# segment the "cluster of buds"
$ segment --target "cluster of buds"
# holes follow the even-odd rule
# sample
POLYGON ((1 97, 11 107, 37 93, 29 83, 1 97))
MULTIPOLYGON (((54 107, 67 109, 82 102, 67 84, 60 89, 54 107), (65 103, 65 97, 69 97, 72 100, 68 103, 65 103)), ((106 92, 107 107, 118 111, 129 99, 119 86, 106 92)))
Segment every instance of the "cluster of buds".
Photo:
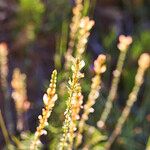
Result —
POLYGON ((70 149, 72 148, 73 142, 74 139, 76 135, 75 135, 76 133, 75 132, 77 129, 77 125, 78 121, 80 118, 79 113, 82 107, 83 100, 83 96, 81 92, 81 86, 79 83, 76 88, 77 88, 77 90, 74 94, 72 100, 71 117, 72 121, 70 125, 70 130, 69 128, 70 132, 69 130, 70 136, 70 140, 69 138, 70 142, 70 149))
POLYGON ((101 75, 100 74, 105 72, 106 70, 106 65, 105 64, 106 60, 106 56, 102 54, 98 56, 98 57, 94 62, 94 70, 97 75, 101 75))
POLYGON ((83 17, 82 14, 83 6, 82 1, 84 0, 76 0, 75 3, 75 7, 73 8, 73 12, 72 23, 70 25, 70 41, 69 41, 67 53, 65 55, 66 61, 65 66, 67 69, 70 65, 71 60, 72 62, 72 57, 73 49, 75 48, 76 50, 76 57, 78 57, 80 58, 82 53, 85 51, 85 46, 87 42, 88 38, 90 34, 90 30, 93 26, 94 25, 94 21, 89 19, 89 17, 83 17), (76 41, 77 42, 76 47, 75 45, 76 41))
POLYGON ((88 38, 90 34, 89 30, 90 31, 94 24, 94 21, 89 19, 89 17, 83 17, 80 21, 79 27, 78 38, 77 36, 78 41, 76 47, 76 53, 77 57, 81 57, 82 53, 85 51, 85 47, 88 41, 88 38))
POLYGON ((80 119, 79 113, 81 108, 82 108, 83 98, 83 96, 81 92, 81 87, 79 83, 78 87, 79 85, 78 89, 79 87, 79 92, 78 90, 75 94, 74 92, 73 98, 74 97, 72 101, 72 120, 74 120, 75 121, 80 119))
POLYGON ((95 104, 97 97, 98 99, 99 93, 99 91, 101 87, 101 74, 105 72, 106 70, 105 61, 106 63, 106 56, 102 54, 101 55, 100 54, 96 60, 95 59, 94 66, 94 70, 96 75, 92 78, 91 90, 89 94, 88 99, 85 105, 84 106, 84 111, 81 117, 81 119, 79 123, 79 131, 78 131, 76 144, 77 146, 81 144, 82 138, 82 134, 84 127, 85 121, 88 120, 88 117, 90 113, 94 112, 94 109, 91 107, 95 104))
POLYGON ((144 78, 145 71, 150 67, 150 55, 146 53, 145 53, 141 55, 138 62, 139 66, 138 71, 137 69, 137 73, 135 77, 135 84, 133 88, 131 93, 129 95, 128 99, 127 99, 125 108, 123 110, 121 115, 118 120, 115 128, 112 134, 109 138, 107 142, 105 148, 107 149, 105 150, 109 150, 112 144, 115 140, 116 138, 121 132, 123 126, 128 117, 132 107, 135 102, 136 102, 138 93, 143 82, 144 78))
POLYGON ((70 25, 70 39, 68 45, 68 49, 65 55, 66 62, 65 67, 68 68, 70 64, 70 63, 72 60, 72 56, 73 48, 74 48, 77 35, 79 28, 80 21, 82 17, 83 4, 82 3, 83 0, 76 0, 75 2, 75 6, 72 11, 73 13, 72 21, 70 25))
MULTIPOLYGON (((81 57, 85 50, 87 42, 88 42, 88 38, 90 34, 90 32, 89 32, 93 26, 94 25, 94 21, 89 19, 89 17, 85 17, 81 18, 78 25, 77 40, 76 39, 77 43, 75 49, 76 47, 76 57, 81 58, 83 57, 81 57)), ((66 59, 69 65, 69 60, 71 60, 71 62, 73 58, 71 54, 73 52, 69 50, 68 50, 66 54, 66 59)))
POLYGON ((145 53, 141 55, 138 61, 138 63, 139 67, 138 72, 135 78, 136 82, 140 84, 142 82, 143 82, 141 74, 142 76, 143 74, 144 73, 146 69, 150 67, 150 55, 146 53, 145 53))
POLYGON ((48 87, 47 92, 43 97, 43 101, 45 106, 42 110, 42 115, 40 115, 38 116, 39 122, 39 126, 38 126, 36 131, 35 134, 34 139, 30 147, 31 150, 34 150, 38 148, 36 147, 40 144, 40 140, 39 139, 41 135, 47 134, 47 132, 44 128, 48 125, 48 119, 50 116, 53 108, 55 104, 56 99, 57 101, 56 86, 57 76, 57 72, 58 71, 54 70, 51 76, 50 84, 49 85, 49 89, 48 87))
POLYGON ((12 96, 12 97, 14 100, 17 112, 18 117, 17 128, 17 129, 21 131, 22 129, 23 131, 24 123, 24 122, 22 118, 22 113, 26 112, 29 108, 30 106, 30 102, 28 101, 27 100, 26 82, 26 75, 21 73, 19 69, 17 67, 15 70, 14 68, 11 84, 13 89, 12 96))
POLYGON ((82 16, 82 12, 83 8, 82 1, 84 0, 76 0, 75 3, 75 7, 73 9, 73 14, 72 21, 70 25, 70 39, 68 47, 69 45, 69 51, 72 51, 73 48, 75 43, 75 39, 77 35, 77 30, 78 32, 80 20, 82 16))
POLYGON ((129 46, 132 42, 132 38, 133 37, 129 36, 120 35, 119 38, 119 44, 117 46, 120 51, 124 51, 128 49, 129 46))
POLYGON ((7 62, 8 62, 7 58, 8 54, 8 49, 6 43, 2 42, 1 44, 0 42, 0 76, 1 84, 3 88, 7 88, 7 81, 8 67, 7 62))
POLYGON ((63 127, 63 133, 62 137, 60 141, 59 149, 63 149, 67 148, 70 149, 72 148, 72 144, 74 137, 74 131, 76 130, 76 126, 75 121, 79 118, 78 114, 80 110, 80 107, 82 103, 81 89, 80 85, 79 80, 84 77, 84 74, 80 72, 82 68, 83 68, 85 64, 84 61, 80 61, 80 59, 75 59, 71 68, 73 73, 72 75, 72 79, 70 79, 68 83, 69 83, 68 92, 69 96, 66 103, 67 103, 67 107, 65 113, 64 112, 65 118, 65 119, 63 127), (80 100, 79 102, 77 101, 80 100))
POLYGON ((21 71, 17 68, 15 68, 13 72, 13 74, 11 83, 13 90, 12 94, 12 98, 14 99, 16 107, 18 113, 22 113, 22 112, 26 111, 27 108, 23 106, 27 105, 25 104, 27 100, 26 82, 26 75, 20 72, 21 71))

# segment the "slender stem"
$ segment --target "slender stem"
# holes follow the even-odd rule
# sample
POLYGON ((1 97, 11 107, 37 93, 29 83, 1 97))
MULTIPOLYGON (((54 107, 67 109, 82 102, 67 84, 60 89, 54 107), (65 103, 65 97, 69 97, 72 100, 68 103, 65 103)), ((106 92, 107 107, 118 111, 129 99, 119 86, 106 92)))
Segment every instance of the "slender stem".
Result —
POLYGON ((114 130, 112 134, 108 140, 106 144, 106 150, 109 150, 111 146, 119 134, 120 134, 124 124, 127 119, 128 116, 130 112, 131 108, 133 105, 136 99, 134 100, 131 98, 134 97, 136 98, 140 88, 140 86, 136 85, 135 85, 131 94, 132 95, 127 101, 126 107, 124 109, 120 117, 114 130))
POLYGON ((117 122, 117 124, 112 134, 109 138, 107 142, 106 141, 105 150, 109 150, 111 146, 117 137, 121 132, 124 124, 128 117, 132 107, 135 102, 136 102, 138 94, 139 91, 144 79, 144 74, 146 70, 149 66, 150 62, 150 58, 148 54, 142 54, 138 62, 139 66, 139 67, 137 71, 137 73, 135 77, 135 84, 133 88, 131 93, 129 95, 128 99, 127 99, 125 108, 124 108, 122 113, 120 117, 117 122))
POLYGON ((10 142, 9 135, 6 128, 2 114, 1 109, 0 111, 0 126, 5 140, 7 146, 10 142))
POLYGON ((109 114, 110 114, 110 112, 112 108, 113 102, 115 98, 117 92, 118 86, 120 79, 121 74, 123 66, 126 56, 127 51, 121 51, 120 55, 119 56, 116 69, 113 73, 113 78, 112 83, 108 97, 107 101, 106 102, 105 107, 103 111, 99 122, 98 121, 98 125, 99 127, 103 126, 102 127, 104 126, 109 114))

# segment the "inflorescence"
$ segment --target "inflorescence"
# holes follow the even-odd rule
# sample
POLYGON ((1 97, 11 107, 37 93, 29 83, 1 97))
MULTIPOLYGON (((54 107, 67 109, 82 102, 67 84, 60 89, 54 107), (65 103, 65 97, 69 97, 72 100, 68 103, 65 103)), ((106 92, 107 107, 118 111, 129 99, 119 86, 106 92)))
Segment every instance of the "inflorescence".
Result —
POLYGON ((100 119, 97 123, 97 125, 99 128, 103 128, 105 125, 105 123, 111 110, 113 103, 114 100, 116 96, 119 82, 123 67, 127 52, 129 46, 132 42, 132 38, 131 36, 127 36, 121 35, 119 36, 119 40, 118 49, 120 50, 120 54, 118 60, 116 69, 113 73, 113 77, 111 86, 108 96, 105 106, 105 107, 101 115, 100 119))
POLYGON ((40 144, 40 140, 39 139, 41 135, 43 135, 47 134, 47 132, 44 128, 48 125, 48 119, 50 116, 53 108, 55 104, 56 99, 57 101, 56 86, 57 76, 57 72, 55 69, 52 73, 50 82, 49 87, 46 94, 44 94, 43 99, 44 104, 45 106, 42 110, 42 115, 39 115, 38 117, 39 121, 39 125, 36 130, 34 137, 34 139, 30 147, 31 150, 36 150, 38 145, 40 144))
POLYGON ((135 84, 133 88, 131 93, 129 95, 128 99, 127 99, 125 108, 124 108, 122 113, 119 119, 113 132, 106 143, 106 147, 105 145, 106 150, 110 149, 110 148, 112 144, 116 138, 121 132, 122 128, 124 124, 127 119, 133 105, 137 99, 138 93, 143 82, 144 78, 145 71, 150 67, 150 58, 149 54, 145 53, 141 55, 138 62, 139 67, 137 71, 137 73, 135 77, 135 84))
POLYGON ((105 61, 106 63, 106 56, 102 54, 101 55, 100 54, 96 60, 95 59, 94 66, 95 75, 92 79, 91 90, 89 94, 88 99, 86 103, 83 108, 84 109, 83 111, 83 115, 82 113, 81 119, 79 123, 79 124, 78 128, 79 127, 77 135, 76 144, 77 147, 80 143, 81 145, 82 139, 82 134, 84 127, 86 119, 87 121, 88 119, 88 115, 93 112, 94 112, 94 109, 92 107, 95 103, 95 102, 99 95, 99 91, 101 87, 101 74, 105 72, 106 70, 105 61))
POLYGON ((75 122, 78 118, 79 108, 81 106, 77 106, 77 100, 80 100, 79 105, 83 104, 82 103, 82 97, 80 97, 81 95, 81 89, 80 85, 79 80, 84 77, 84 74, 80 72, 82 68, 83 68, 85 64, 84 61, 80 61, 80 59, 76 58, 78 59, 75 59, 71 68, 72 70, 72 77, 69 81, 68 92, 69 96, 66 103, 67 103, 67 107, 65 113, 64 112, 65 118, 65 120, 63 126, 63 133, 62 137, 60 141, 59 148, 60 150, 65 149, 72 149, 72 144, 74 137, 74 131, 76 130, 76 126, 75 122))

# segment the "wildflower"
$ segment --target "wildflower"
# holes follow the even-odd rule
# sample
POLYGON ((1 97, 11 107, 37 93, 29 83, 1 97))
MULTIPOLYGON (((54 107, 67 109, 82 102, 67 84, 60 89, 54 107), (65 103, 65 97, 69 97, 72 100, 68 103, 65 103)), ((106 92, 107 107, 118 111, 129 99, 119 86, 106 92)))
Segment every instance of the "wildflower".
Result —
POLYGON ((56 89, 57 72, 58 71, 54 70, 51 76, 50 84, 49 85, 49 89, 48 87, 47 92, 43 97, 43 101, 45 106, 42 110, 42 115, 40 115, 38 116, 39 122, 39 126, 38 126, 34 136, 34 139, 30 147, 30 149, 34 150, 38 148, 36 147, 40 144, 40 140, 39 139, 41 135, 46 135, 47 133, 48 132, 44 129, 48 124, 48 119, 50 116, 53 108, 55 104, 55 102, 57 99, 56 89))
POLYGON ((74 137, 74 132, 76 129, 76 120, 77 120, 79 116, 78 115, 80 108, 80 107, 82 103, 81 87, 79 81, 79 80, 85 76, 79 71, 84 67, 85 64, 84 61, 80 61, 80 59, 75 59, 71 68, 73 73, 71 78, 68 83, 69 83, 68 91, 69 95, 69 96, 66 103, 67 103, 67 107, 65 113, 64 112, 65 118, 65 120, 63 126, 63 133, 62 137, 60 141, 59 149, 64 149, 69 148, 67 149, 72 149, 72 144, 74 137))
POLYGON ((133 37, 129 36, 120 35, 119 38, 119 44, 117 46, 120 51, 124 51, 127 50, 128 46, 132 43, 132 38, 133 37))
POLYGON ((85 50, 85 47, 88 41, 88 38, 90 34, 89 30, 90 31, 94 24, 94 21, 89 19, 89 17, 83 17, 80 21, 79 28, 80 26, 79 31, 79 33, 77 38, 78 40, 76 47, 76 55, 77 57, 81 57, 81 56, 85 50))
POLYGON ((145 53, 141 55, 138 62, 139 66, 138 71, 137 69, 137 73, 135 77, 135 84, 133 88, 131 93, 129 95, 128 99, 127 99, 125 108, 124 108, 120 117, 117 122, 116 126, 113 132, 106 143, 106 147, 105 145, 106 150, 110 149, 110 148, 112 144, 116 138, 121 132, 123 126, 128 117, 132 107, 135 102, 136 102, 138 93, 143 82, 144 78, 145 71, 150 67, 150 58, 149 54, 145 53))
POLYGON ((96 75, 92 78, 91 90, 89 94, 88 99, 86 103, 83 108, 84 110, 79 123, 77 137, 76 146, 80 145, 82 140, 82 134, 84 127, 85 121, 88 120, 88 115, 93 112, 94 112, 94 109, 92 107, 95 103, 95 102, 99 95, 99 91, 101 87, 101 74, 105 72, 106 68, 105 64, 106 58, 106 56, 102 54, 100 55, 99 55, 97 59, 94 62, 94 70, 96 75))
POLYGON ((120 50, 120 54, 118 59, 116 68, 113 72, 113 77, 111 86, 108 96, 105 106, 105 107, 101 115, 100 119, 97 123, 97 125, 99 128, 103 128, 105 125, 105 123, 111 110, 113 102, 116 96, 118 86, 120 79, 121 74, 122 72, 123 66, 126 56, 129 45, 132 43, 132 37, 128 36, 127 37, 123 35, 121 35, 119 36, 119 40, 118 49, 120 50))

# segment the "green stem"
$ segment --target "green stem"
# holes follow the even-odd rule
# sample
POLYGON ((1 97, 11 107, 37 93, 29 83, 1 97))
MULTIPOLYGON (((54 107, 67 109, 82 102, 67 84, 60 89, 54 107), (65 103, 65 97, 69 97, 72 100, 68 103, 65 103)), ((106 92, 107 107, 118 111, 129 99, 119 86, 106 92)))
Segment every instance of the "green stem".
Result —
POLYGON ((9 135, 6 128, 3 117, 0 109, 0 126, 5 140, 7 146, 8 144, 9 146, 10 140, 9 139, 9 135))

